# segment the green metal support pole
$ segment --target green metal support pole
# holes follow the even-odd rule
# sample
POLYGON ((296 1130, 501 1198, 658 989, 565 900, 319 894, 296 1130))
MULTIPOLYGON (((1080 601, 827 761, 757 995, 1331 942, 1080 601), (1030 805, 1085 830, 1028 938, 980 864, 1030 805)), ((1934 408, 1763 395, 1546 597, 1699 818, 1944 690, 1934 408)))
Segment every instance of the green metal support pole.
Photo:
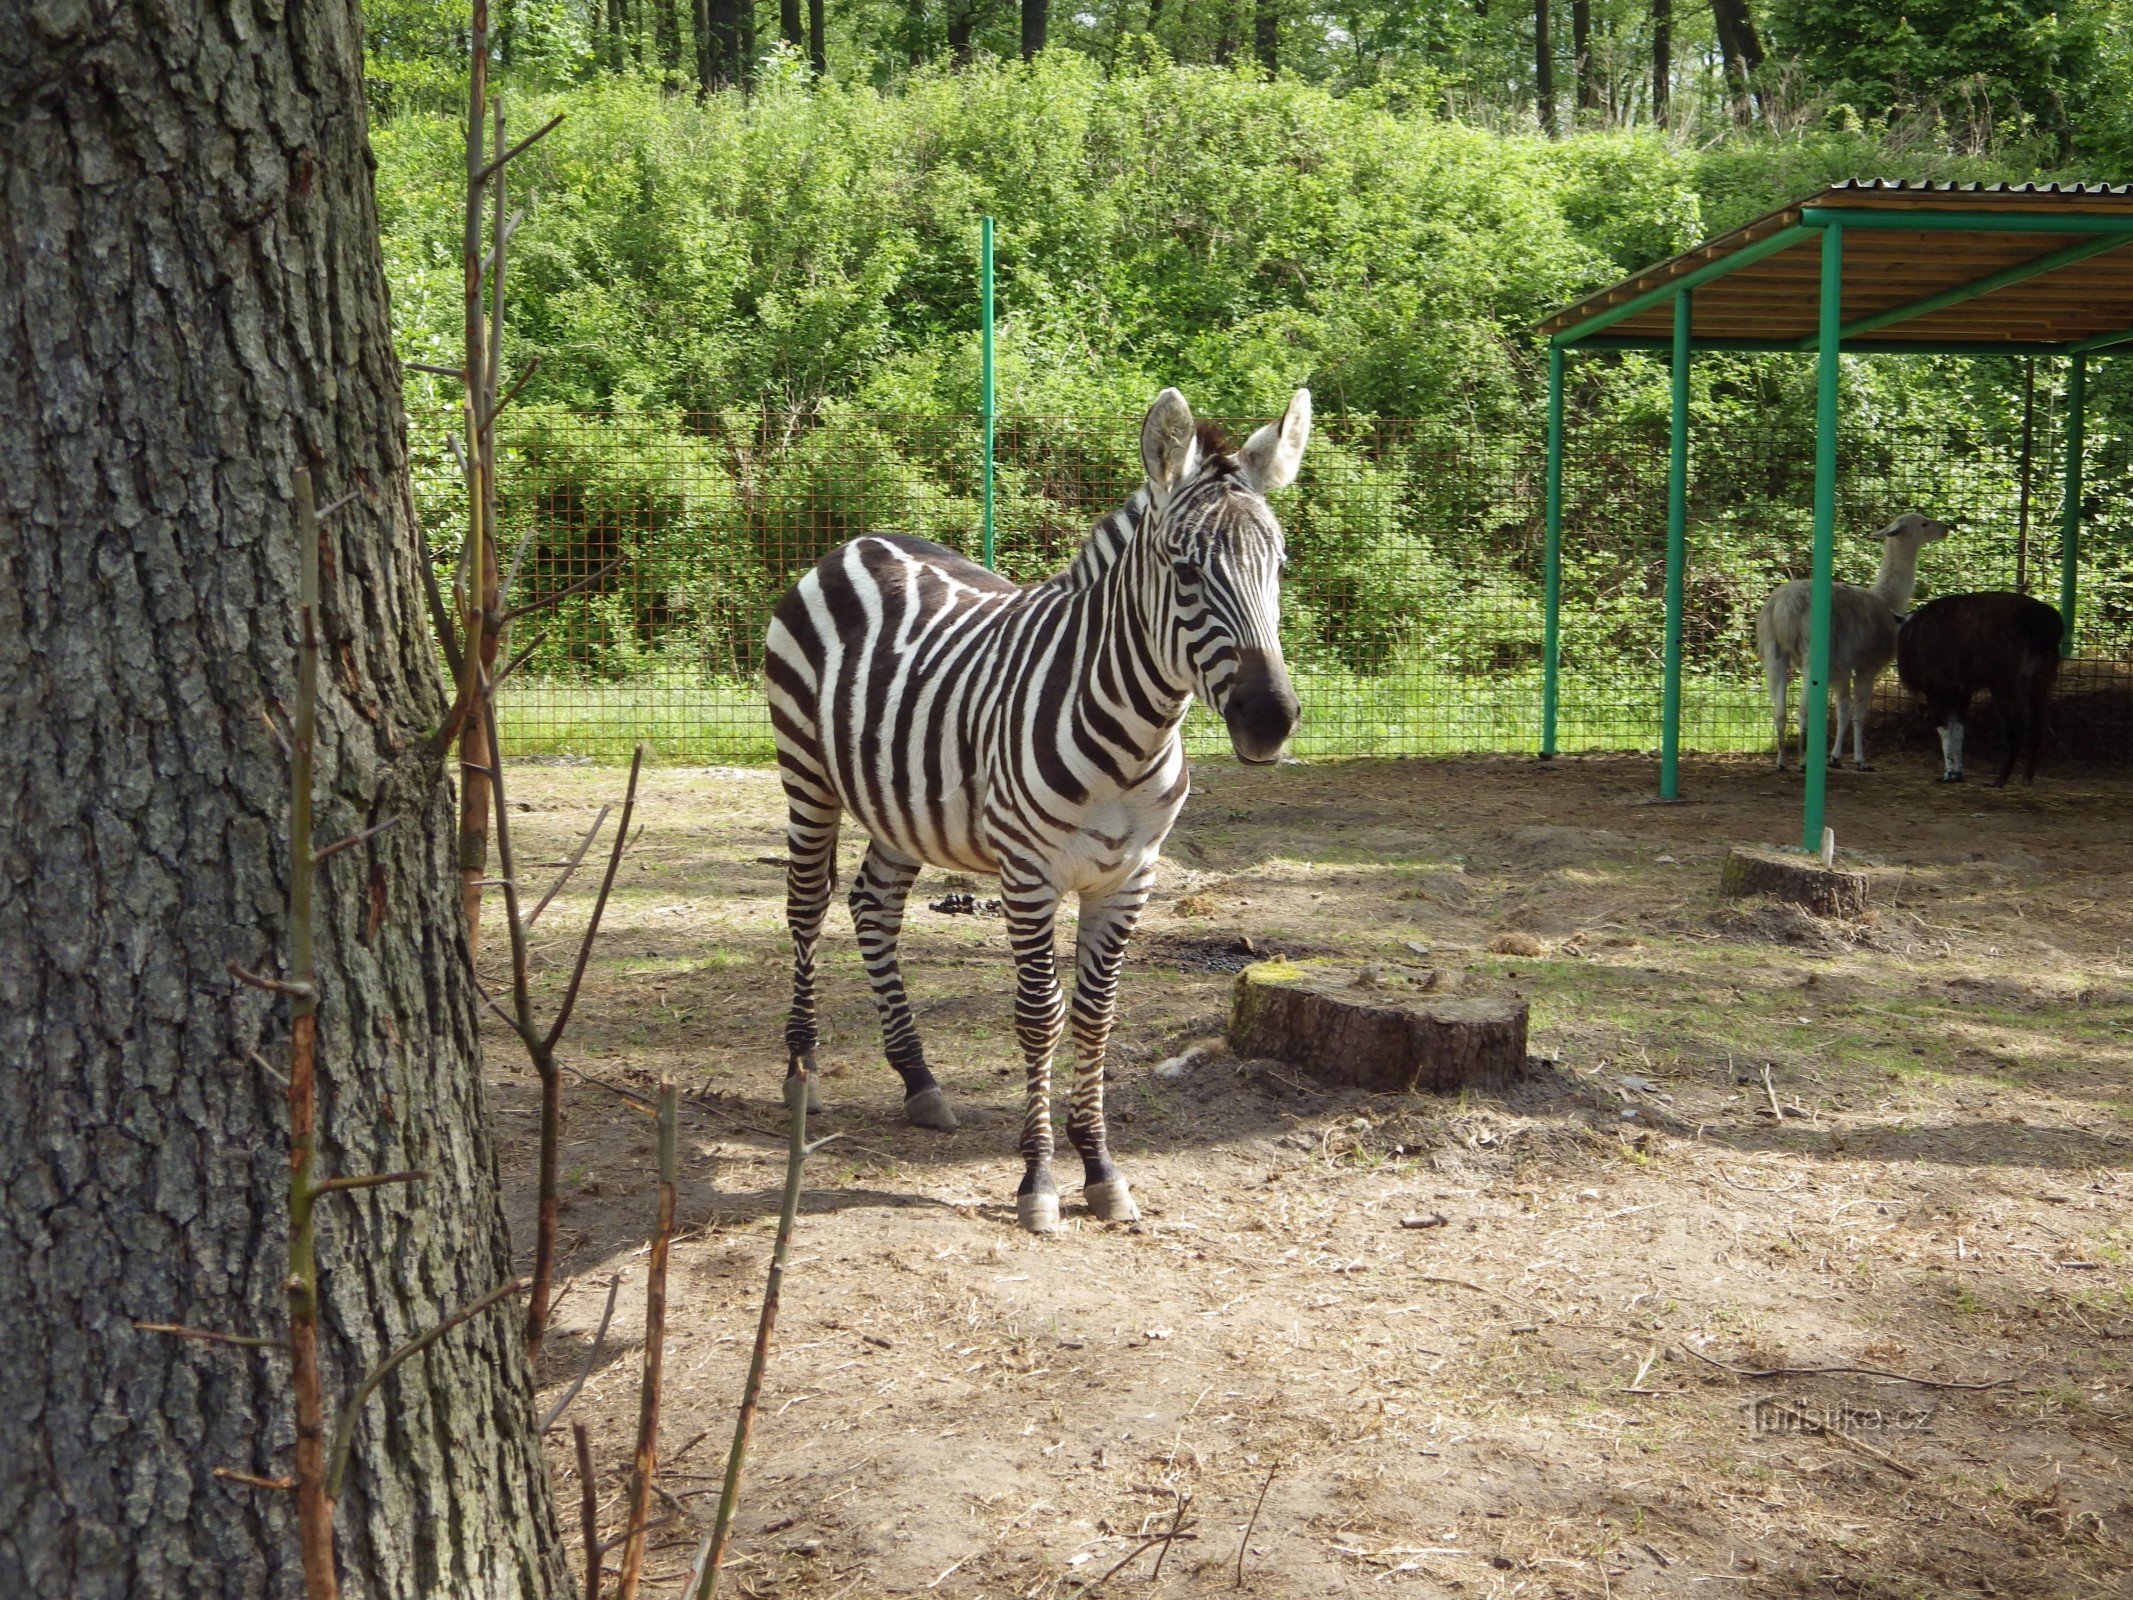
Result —
POLYGON ((2075 641, 2078 570, 2080 552, 2086 382, 2086 355, 2074 354, 2069 361, 2065 446, 2064 486, 2061 513, 2061 552, 2059 606, 2063 624, 2061 656, 2072 656, 2075 641))
POLYGON ((1802 690, 1805 697, 1803 768, 1805 780, 1802 847, 1812 855, 1821 851, 1826 802, 1827 718, 1832 597, 1840 337, 1842 322, 1842 226, 1832 224, 1824 231, 1820 279, 1812 584, 1809 664, 1802 690))
POLYGON ((995 528, 994 524, 996 391, 995 384, 994 275, 994 220, 986 215, 981 226, 981 283, 982 363, 981 392, 983 443, 982 486, 982 561, 987 570, 995 567, 995 528))
POLYGON ((1563 398, 1565 355, 1562 346, 1551 344, 1549 351, 1544 568, 1544 674, 1540 757, 1549 760, 1557 754, 1560 660, 1561 547, 1563 471, 1563 398))
POLYGON ((1665 606, 1664 668, 1661 742, 1660 799, 1670 801, 1679 798, 1679 763, 1683 622, 1686 554, 1686 501, 1689 421, 1688 411, 1691 346, 1692 291, 1684 289, 1675 296, 1673 323, 1665 606))

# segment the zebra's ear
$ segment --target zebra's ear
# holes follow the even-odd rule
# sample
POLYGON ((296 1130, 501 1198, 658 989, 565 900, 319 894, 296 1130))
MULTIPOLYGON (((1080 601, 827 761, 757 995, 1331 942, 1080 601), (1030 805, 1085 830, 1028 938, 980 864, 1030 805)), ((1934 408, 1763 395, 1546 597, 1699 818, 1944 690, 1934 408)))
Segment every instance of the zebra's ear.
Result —
POLYGON ((1143 423, 1141 436, 1142 458, 1149 488, 1159 502, 1192 471, 1196 449, 1194 416, 1182 394, 1176 388, 1165 388, 1157 397, 1143 423))
POLYGON ((1294 481, 1311 428, 1312 404, 1308 388, 1296 392, 1279 423, 1263 426, 1237 451, 1238 459, 1256 490, 1263 494, 1284 488, 1294 481))

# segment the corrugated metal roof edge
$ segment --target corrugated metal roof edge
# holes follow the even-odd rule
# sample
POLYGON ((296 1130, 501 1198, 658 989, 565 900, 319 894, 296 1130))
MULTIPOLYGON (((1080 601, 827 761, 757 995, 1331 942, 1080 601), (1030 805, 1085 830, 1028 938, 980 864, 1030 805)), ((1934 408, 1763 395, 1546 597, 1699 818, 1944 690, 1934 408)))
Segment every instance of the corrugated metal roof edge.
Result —
POLYGON ((1693 247, 1550 314, 1534 326, 1535 333, 1549 337, 1629 299, 1663 286, 1665 282, 1795 223, 1804 207, 1823 204, 1835 197, 1849 198, 1867 194, 1954 195, 1968 198, 1989 195, 2133 199, 2133 184, 1986 183, 1945 180, 1869 179, 1847 179, 1693 247))

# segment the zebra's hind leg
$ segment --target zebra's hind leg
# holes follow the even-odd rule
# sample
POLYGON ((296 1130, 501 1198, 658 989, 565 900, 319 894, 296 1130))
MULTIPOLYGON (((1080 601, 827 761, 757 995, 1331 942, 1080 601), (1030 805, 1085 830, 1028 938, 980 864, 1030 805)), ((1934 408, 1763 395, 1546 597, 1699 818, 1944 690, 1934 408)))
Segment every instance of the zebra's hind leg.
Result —
POLYGON ((904 1082, 904 1117, 916 1126, 952 1131, 959 1126, 957 1116, 927 1066, 900 972, 898 944, 907 895, 920 865, 887 850, 877 840, 869 845, 848 897, 853 920, 879 1014, 888 1061, 904 1082))
POLYGON ((1016 1032, 1026 1063, 1026 1102, 1021 1144, 1026 1169, 1017 1193, 1017 1220, 1025 1230, 1049 1233, 1059 1226, 1059 1191, 1050 1167, 1054 1146, 1050 1092, 1052 1060, 1062 1031, 1064 1008, 1057 977, 1053 942, 1058 894, 1038 873, 1003 872, 1002 897, 1017 975, 1015 1006, 1016 1032))
POLYGON ((1146 904, 1152 884, 1152 861, 1125 884, 1103 896, 1083 896, 1077 948, 1077 969, 1071 1016, 1077 1059, 1068 1125, 1070 1140, 1084 1163, 1085 1197, 1093 1215, 1108 1221, 1135 1221, 1140 1216, 1127 1183, 1109 1156, 1104 1108, 1104 1080, 1108 1039, 1114 1022, 1118 978, 1127 942, 1146 904))
POLYGON ((789 1078, 806 1073, 810 1112, 823 1109, 814 1056, 818 1038, 815 993, 815 953, 834 883, 840 808, 835 800, 788 769, 785 774, 789 806, 788 827, 787 915, 794 952, 793 995, 786 1030, 789 1078))

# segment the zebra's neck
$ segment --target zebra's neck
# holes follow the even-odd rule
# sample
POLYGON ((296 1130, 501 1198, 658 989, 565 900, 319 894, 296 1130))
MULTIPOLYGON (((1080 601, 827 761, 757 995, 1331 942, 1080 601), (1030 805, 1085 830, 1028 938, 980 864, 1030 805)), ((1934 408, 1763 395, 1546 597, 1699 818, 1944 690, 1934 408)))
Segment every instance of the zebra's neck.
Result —
POLYGON ((1110 748, 1119 774, 1137 774, 1162 763, 1177 734, 1192 697, 1191 679, 1175 648, 1173 605, 1165 581, 1167 562, 1148 534, 1144 489, 1094 532, 1085 556, 1098 545, 1108 524, 1114 544, 1107 545, 1093 566, 1088 585, 1073 596, 1088 692, 1077 709, 1082 735, 1110 748))
POLYGON ((1085 591, 1095 588, 1116 565, 1146 513, 1150 504, 1147 489, 1144 485, 1133 493, 1125 503, 1097 521, 1070 565, 1061 575, 1061 580, 1070 590, 1085 591))

